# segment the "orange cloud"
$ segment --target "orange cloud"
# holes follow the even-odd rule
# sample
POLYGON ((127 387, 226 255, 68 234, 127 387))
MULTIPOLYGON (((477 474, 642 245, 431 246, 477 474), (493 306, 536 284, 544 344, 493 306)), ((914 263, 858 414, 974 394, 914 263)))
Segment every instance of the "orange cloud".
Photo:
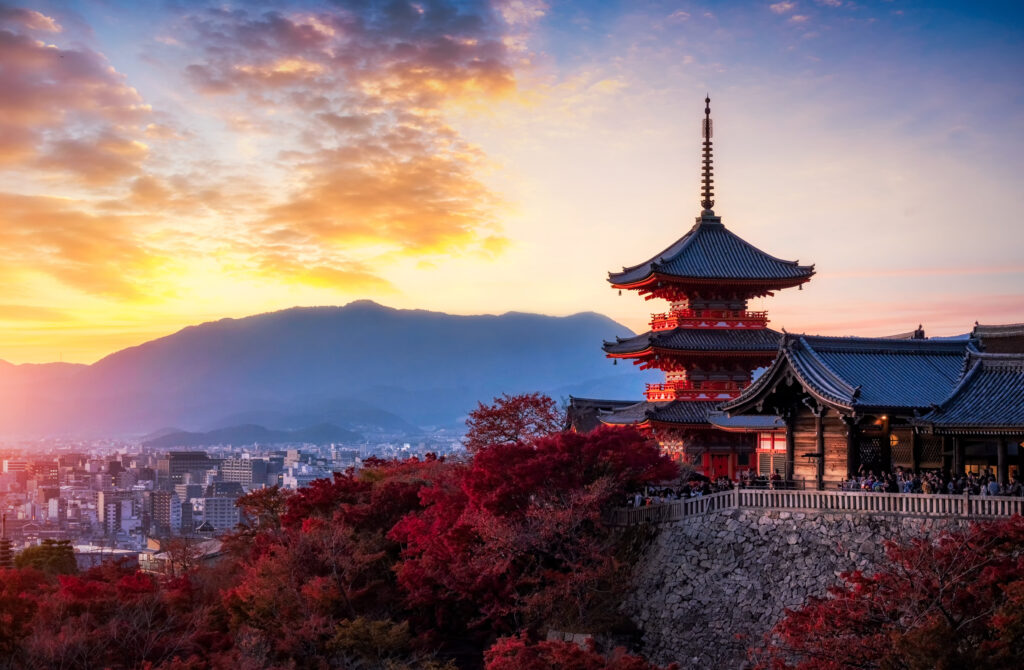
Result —
POLYGON ((482 155, 441 119, 447 106, 507 96, 515 87, 510 54, 501 37, 509 25, 543 13, 543 2, 504 3, 504 21, 487 6, 469 10, 441 0, 418 8, 402 3, 312 14, 248 13, 241 11, 208 10, 191 17, 192 43, 203 48, 206 57, 188 65, 184 73, 200 93, 217 98, 233 129, 275 127, 271 142, 290 132, 296 140, 293 148, 277 153, 278 164, 296 175, 290 189, 282 189, 283 201, 252 221, 248 248, 258 266, 296 272, 290 278, 318 285, 335 281, 345 286, 383 282, 368 270, 301 272, 300 267, 330 268, 331 258, 367 253, 387 261, 403 255, 498 254, 507 245, 496 223, 499 199, 477 176, 485 161, 482 155), (289 256, 306 259, 302 264, 286 262, 289 256))
POLYGON ((0 304, 0 321, 47 321, 51 322, 60 321, 65 321, 71 318, 68 314, 61 310, 38 306, 18 304, 0 304))
POLYGON ((29 196, 0 193, 0 260, 4 265, 4 274, 20 271, 42 272, 84 292, 128 298, 142 298, 141 285, 158 270, 163 261, 157 254, 147 250, 138 237, 136 222, 131 217, 97 216, 86 212, 80 203, 52 197, 29 196))
POLYGON ((148 153, 148 147, 144 143, 108 132, 97 138, 83 139, 69 139, 53 142, 32 165, 48 170, 70 173, 90 185, 105 185, 139 173, 143 162, 148 153))

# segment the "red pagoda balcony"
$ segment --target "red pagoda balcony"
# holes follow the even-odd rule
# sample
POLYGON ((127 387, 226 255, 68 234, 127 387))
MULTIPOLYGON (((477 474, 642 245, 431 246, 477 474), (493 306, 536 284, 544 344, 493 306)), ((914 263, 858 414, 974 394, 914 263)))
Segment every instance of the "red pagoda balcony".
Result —
POLYGON ((647 400, 652 402, 678 400, 723 400, 735 398, 748 386, 749 382, 723 381, 679 381, 659 384, 647 384, 645 392, 647 400))
POLYGON ((665 313, 653 314, 650 323, 652 331, 669 330, 680 326, 690 328, 731 329, 744 329, 765 328, 768 322, 767 311, 725 310, 704 310, 682 309, 665 313))

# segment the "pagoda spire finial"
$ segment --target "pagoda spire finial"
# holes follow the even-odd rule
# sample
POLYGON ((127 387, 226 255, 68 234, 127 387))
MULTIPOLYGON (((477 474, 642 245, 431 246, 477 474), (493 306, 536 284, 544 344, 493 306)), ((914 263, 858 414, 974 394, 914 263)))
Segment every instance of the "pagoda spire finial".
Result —
POLYGON ((713 191, 712 138, 713 132, 712 121, 710 115, 710 99, 708 95, 705 99, 706 107, 702 127, 703 146, 701 203, 704 214, 713 214, 712 208, 714 204, 713 191))

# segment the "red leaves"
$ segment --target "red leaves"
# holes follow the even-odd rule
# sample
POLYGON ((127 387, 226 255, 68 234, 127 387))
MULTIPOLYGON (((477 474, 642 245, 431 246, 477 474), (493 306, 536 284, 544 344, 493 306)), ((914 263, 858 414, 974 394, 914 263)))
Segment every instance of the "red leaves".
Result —
POLYGON ((482 449, 496 445, 523 444, 543 436, 552 434, 561 430, 564 424, 564 417, 550 397, 539 393, 516 395, 503 394, 500 398, 495 398, 493 406, 478 403, 478 407, 470 413, 466 423, 468 430, 464 441, 467 449, 474 453, 482 449))
POLYGON ((677 469, 655 446, 633 430, 609 428, 586 434, 564 433, 543 437, 528 443, 492 445, 477 452, 471 464, 434 483, 420 494, 427 509, 405 516, 389 535, 407 546, 396 572, 411 605, 434 609, 435 622, 458 620, 486 630, 511 631, 523 625, 553 617, 579 622, 607 611, 598 601, 615 593, 614 583, 624 575, 612 558, 614 543, 600 513, 613 500, 635 486, 673 477, 677 469))
MULTIPOLYGON (((663 670, 658 666, 650 663, 640 657, 627 654, 621 649, 616 649, 607 657, 588 649, 584 649, 574 643, 562 641, 549 641, 530 644, 524 637, 511 637, 498 640, 485 654, 485 670, 663 670)), ((673 664, 664 670, 673 670, 677 667, 673 664)))
MULTIPOLYGON (((602 509, 632 487, 674 476, 675 468, 654 446, 632 430, 607 429, 584 435, 561 433, 537 438, 521 430, 514 441, 481 449, 470 462, 449 462, 432 457, 399 461, 368 460, 362 470, 337 474, 292 494, 273 487, 244 496, 238 503, 254 527, 233 534, 223 546, 230 553, 215 563, 198 560, 195 542, 178 538, 164 547, 169 551, 182 544, 176 555, 179 576, 157 579, 114 564, 58 580, 25 572, 6 574, 0 591, 0 652, 38 667, 69 665, 68 658, 87 659, 91 665, 189 669, 203 667, 379 667, 384 659, 398 667, 432 667, 419 662, 437 650, 477 660, 496 636, 564 621, 599 626, 601 616, 620 616, 614 606, 629 569, 615 557, 615 539, 602 520, 602 509)), ((622 655, 609 659, 576 647, 553 643, 515 650, 507 645, 494 662, 522 655, 547 667, 650 670, 642 660, 622 655)))
POLYGON ((831 590, 831 598, 813 600, 798 610, 789 612, 777 626, 767 649, 759 659, 761 667, 815 669, 846 667, 887 668, 895 657, 906 668, 1017 667, 1024 640, 1024 519, 1016 517, 1009 520, 974 524, 967 529, 944 532, 933 538, 916 538, 886 547, 890 564, 869 577, 859 572, 844 575, 845 584, 831 590))

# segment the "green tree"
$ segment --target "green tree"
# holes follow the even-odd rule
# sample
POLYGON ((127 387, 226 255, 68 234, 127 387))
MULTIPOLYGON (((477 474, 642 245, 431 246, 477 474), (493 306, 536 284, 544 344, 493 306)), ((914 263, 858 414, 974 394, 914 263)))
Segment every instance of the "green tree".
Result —
POLYGON ((39 545, 27 547, 15 556, 15 568, 33 568, 41 571, 49 575, 74 574, 78 572, 73 549, 70 540, 58 540, 46 539, 39 545))

